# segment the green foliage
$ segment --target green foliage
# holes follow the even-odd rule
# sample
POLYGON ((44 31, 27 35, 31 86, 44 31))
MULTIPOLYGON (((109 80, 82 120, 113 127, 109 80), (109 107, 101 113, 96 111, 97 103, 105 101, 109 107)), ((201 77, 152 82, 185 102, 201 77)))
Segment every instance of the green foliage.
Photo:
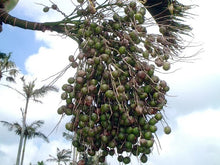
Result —
POLYGON ((10 52, 7 56, 5 53, 0 52, 0 81, 4 75, 4 77, 5 77, 7 81, 11 82, 15 82, 15 78, 19 72, 17 68, 16 67, 15 63, 13 61, 9 60, 11 56, 11 54, 10 52))

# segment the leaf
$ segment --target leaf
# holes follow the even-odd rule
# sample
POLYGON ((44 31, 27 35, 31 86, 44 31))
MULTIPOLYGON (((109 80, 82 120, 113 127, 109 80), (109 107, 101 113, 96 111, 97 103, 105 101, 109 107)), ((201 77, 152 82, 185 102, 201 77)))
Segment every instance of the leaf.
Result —
POLYGON ((10 82, 15 82, 14 78, 12 77, 6 77, 6 80, 10 82))

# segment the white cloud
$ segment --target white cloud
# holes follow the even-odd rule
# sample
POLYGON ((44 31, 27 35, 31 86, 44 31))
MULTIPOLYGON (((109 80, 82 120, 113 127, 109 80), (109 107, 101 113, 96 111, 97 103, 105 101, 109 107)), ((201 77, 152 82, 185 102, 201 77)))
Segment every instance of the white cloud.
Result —
POLYGON ((207 138, 212 139, 213 137, 213 140, 218 138, 219 140, 220 138, 220 132, 218 131, 218 127, 220 124, 219 115, 220 117, 220 110, 214 110, 210 109, 203 112, 194 112, 186 116, 181 117, 177 118, 177 123, 182 133, 189 136, 193 136, 194 138, 198 138, 197 141, 200 138, 205 139, 207 138))
POLYGON ((25 163, 23 164, 27 164, 31 162, 33 164, 37 163, 37 161, 42 161, 42 160, 47 163, 45 164, 51 165, 55 163, 53 162, 46 162, 46 158, 47 160, 49 157, 49 155, 55 156, 56 158, 56 152, 57 146, 60 150, 65 149, 69 149, 71 144, 71 143, 66 141, 60 140, 53 140, 49 142, 51 143, 40 143, 39 144, 40 140, 37 144, 33 142, 35 141, 33 140, 28 143, 27 144, 27 148, 25 158, 25 163), (42 145, 39 145, 40 144, 42 145))
POLYGON ((181 116, 177 118, 177 125, 176 127, 169 136, 163 135, 160 140, 162 146, 162 150, 160 151, 160 155, 154 154, 150 159, 150 165, 162 164, 167 165, 177 165, 175 164, 183 165, 187 164, 188 165, 193 165, 198 164, 203 165, 210 164, 215 165, 219 164, 220 158, 219 159, 220 145, 219 140, 220 136, 219 129, 220 122, 218 118, 220 114, 220 109, 215 110, 211 109, 205 111, 197 112, 193 112, 187 115, 181 116))
MULTIPOLYGON (((26 18, 31 20, 32 21, 39 21, 43 22, 56 21, 60 20, 64 18, 64 16, 56 11, 50 9, 49 12, 45 13, 43 11, 44 6, 46 6, 51 7, 52 3, 48 0, 20 0, 18 4, 14 10, 12 12, 18 11, 16 12, 21 13, 22 13, 21 17, 25 19, 26 18)), ((51 1, 58 5, 58 8, 62 11, 64 11, 67 15, 71 13, 74 6, 73 2, 70 1, 72 0, 65 1, 65 3, 62 2, 64 1, 56 0, 51 1), (69 6, 73 6, 72 8, 69 6)))
POLYGON ((77 45, 74 41, 69 38, 62 38, 59 36, 55 35, 55 33, 47 33, 37 32, 36 35, 37 40, 41 40, 48 44, 47 45, 47 46, 39 48, 39 50, 37 54, 32 55, 27 59, 25 63, 26 69, 29 73, 30 75, 34 75, 40 79, 45 78, 46 78, 59 72, 63 69, 69 64, 68 57, 69 55, 73 55, 74 54, 76 49, 77 49, 77 45))

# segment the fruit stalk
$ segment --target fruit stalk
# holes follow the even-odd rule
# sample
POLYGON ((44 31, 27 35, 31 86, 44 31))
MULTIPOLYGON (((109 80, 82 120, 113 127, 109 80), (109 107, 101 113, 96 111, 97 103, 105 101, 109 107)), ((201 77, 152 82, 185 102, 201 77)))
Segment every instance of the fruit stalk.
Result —
POLYGON ((38 22, 34 22, 20 19, 12 16, 2 9, 0 9, 0 22, 14 26, 16 26, 25 29, 42 31, 43 32, 48 31, 52 31, 60 33, 65 34, 68 29, 71 29, 71 33, 73 34, 71 37, 76 41, 78 42, 78 39, 73 35, 75 34, 77 30, 78 29, 74 28, 78 26, 74 26, 80 24, 80 21, 70 21, 72 22, 70 23, 74 25, 65 25, 70 22, 65 21, 49 22, 42 23, 38 22))

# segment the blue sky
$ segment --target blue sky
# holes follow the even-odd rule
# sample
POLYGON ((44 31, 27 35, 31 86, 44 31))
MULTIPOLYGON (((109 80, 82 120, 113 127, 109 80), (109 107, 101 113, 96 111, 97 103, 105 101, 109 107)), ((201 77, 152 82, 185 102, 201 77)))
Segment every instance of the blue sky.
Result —
MULTIPOLYGON (((220 122, 219 118, 220 114, 220 72, 219 63, 220 59, 219 48, 219 41, 220 36, 219 31, 220 26, 217 18, 220 2, 215 0, 210 3, 204 1, 194 0, 196 1, 187 0, 187 3, 199 5, 193 10, 196 16, 188 22, 193 26, 193 30, 194 35, 192 45, 201 45, 196 47, 186 49, 183 54, 190 56, 202 48, 202 51, 194 59, 191 63, 176 63, 171 69, 180 69, 173 73, 161 75, 168 83, 171 88, 168 99, 168 107, 165 109, 168 122, 173 129, 170 136, 159 134, 162 147, 158 154, 157 150, 150 156, 148 164, 151 165, 198 165, 220 165, 220 160, 219 156, 220 150, 220 135, 219 128, 220 122)), ((68 56, 74 53, 77 47, 76 43, 69 39, 60 37, 50 33, 35 32, 4 25, 3 31, 0 35, 0 51, 7 52, 13 52, 12 58, 25 75, 30 79, 38 78, 40 84, 42 84, 41 80, 63 69, 68 63, 68 56)), ((27 145, 26 160, 25 165, 30 162, 35 163, 39 160, 46 160, 49 154, 55 155, 56 151, 56 147, 65 148, 70 148, 70 143, 61 138, 65 122, 62 122, 58 129, 50 136, 51 143, 47 144, 38 139, 30 140, 27 145)), ((61 105, 60 98, 60 93, 51 93, 43 99, 44 104, 31 104, 28 114, 28 122, 38 119, 46 120, 42 131, 46 133, 53 128, 60 118, 56 113, 56 109, 61 105)), ((23 99, 13 91, 4 88, 0 86, 0 120, 4 120, 12 122, 16 121, 20 121, 20 113, 19 108, 23 106, 23 99)), ((20 0, 19 5, 10 13, 21 18, 40 21, 48 21, 58 19, 53 17, 53 13, 43 14, 41 6, 34 4, 35 0, 20 0)), ((16 157, 18 137, 0 125, 0 160, 4 161, 6 165, 12 165, 16 157)), ((61 86, 74 71, 70 70, 56 85, 61 86)), ((72 4, 68 1, 64 1, 68 3, 59 3, 64 10, 68 8, 72 4)), ((132 165, 138 164, 136 158, 133 158, 132 165)), ((50 5, 49 1, 40 0, 39 1, 50 5)), ((117 163, 113 159, 109 158, 109 162, 117 163)), ((20 89, 20 83, 15 87, 20 89)), ((66 117, 65 121, 70 120, 66 117)))
MULTIPOLYGON (((16 61, 16 65, 20 68, 23 73, 27 73, 26 72, 24 64, 25 59, 31 54, 37 53, 38 49, 43 43, 35 40, 35 35, 33 31, 26 30, 18 28, 14 28, 8 25, 4 25, 4 32, 0 34, 0 40, 1 46, 0 51, 7 53, 12 52, 12 57, 11 55, 13 61, 16 61)), ((15 15, 17 14, 15 13, 14 13, 15 15)))

